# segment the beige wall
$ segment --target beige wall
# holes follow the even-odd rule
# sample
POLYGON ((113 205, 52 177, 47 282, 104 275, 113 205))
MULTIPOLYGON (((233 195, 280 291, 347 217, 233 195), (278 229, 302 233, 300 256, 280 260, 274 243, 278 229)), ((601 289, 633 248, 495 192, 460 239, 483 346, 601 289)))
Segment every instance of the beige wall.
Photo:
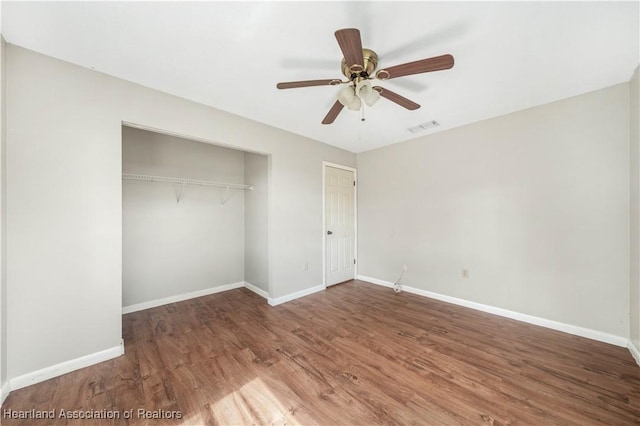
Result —
MULTIPOLYGON (((7 295, 6 272, 6 164, 6 53, 6 44, 4 38, 0 36, 0 213, 0 320, 0 389, 4 386, 7 380, 7 295)), ((0 390, 0 405, 6 395, 0 390)))
POLYGON ((630 338, 636 349, 640 351, 640 109, 639 105, 640 99, 639 68, 636 68, 629 85, 630 93, 629 113, 630 167, 630 200, 631 204, 630 225, 631 236, 630 269, 630 338))
POLYGON ((245 251, 244 280, 264 291, 269 293, 268 267, 268 160, 267 156, 245 152, 244 156, 245 162, 245 182, 253 186, 253 191, 245 191, 245 215, 244 219, 245 239, 245 251))
POLYGON ((174 133, 188 138, 271 155, 269 214, 269 281, 273 298, 306 289, 307 283, 322 284, 322 249, 320 236, 322 231, 322 160, 355 166, 355 154, 249 120, 13 46, 8 46, 7 74, 11 83, 8 87, 7 228, 8 290, 12 298, 8 311, 8 374, 11 378, 119 345, 121 336, 122 278, 122 236, 121 130, 123 121, 174 133), (302 268, 309 261, 309 271, 302 268))
POLYGON ((358 246, 359 274, 392 282, 397 278, 403 264, 409 266, 402 283, 412 287, 628 338, 629 332, 629 153, 628 130, 629 84, 622 84, 591 93, 383 148, 358 154, 359 194, 358 216, 359 236, 358 246), (470 278, 462 278, 462 268, 469 268, 470 278))
MULTIPOLYGON (((184 185, 179 204, 176 197, 181 186, 174 184, 123 180, 123 272, 122 276, 123 307, 244 281, 244 190, 230 190, 225 204, 221 207, 222 198, 226 192, 225 188, 184 185)), ((244 152, 127 127, 123 127, 123 173, 166 176, 242 184, 244 180, 244 152)))

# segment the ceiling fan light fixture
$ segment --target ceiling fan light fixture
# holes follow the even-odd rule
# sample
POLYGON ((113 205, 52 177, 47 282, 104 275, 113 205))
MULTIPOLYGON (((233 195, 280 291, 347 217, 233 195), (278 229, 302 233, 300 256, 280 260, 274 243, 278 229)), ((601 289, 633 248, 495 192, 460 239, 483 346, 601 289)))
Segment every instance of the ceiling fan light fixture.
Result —
POLYGON ((372 86, 370 81, 366 80, 361 80, 356 84, 355 91, 355 95, 361 98, 362 99, 364 99, 373 91, 372 86))
POLYGON ((364 100, 367 105, 367 106, 371 107, 381 98, 380 93, 376 90, 371 90, 371 93, 368 94, 364 99, 364 100))
POLYGON ((360 110, 362 103, 360 98, 356 96, 354 96, 353 100, 347 105, 346 105, 349 110, 356 111, 360 110))
POLYGON ((337 100, 343 105, 349 107, 349 106, 353 101, 354 103, 354 99, 357 99, 353 86, 349 85, 341 90, 338 94, 337 100))
POLYGON ((371 107, 379 100, 380 96, 379 92, 373 88, 371 82, 368 80, 363 80, 358 82, 355 89, 355 94, 361 99, 370 107, 371 107))

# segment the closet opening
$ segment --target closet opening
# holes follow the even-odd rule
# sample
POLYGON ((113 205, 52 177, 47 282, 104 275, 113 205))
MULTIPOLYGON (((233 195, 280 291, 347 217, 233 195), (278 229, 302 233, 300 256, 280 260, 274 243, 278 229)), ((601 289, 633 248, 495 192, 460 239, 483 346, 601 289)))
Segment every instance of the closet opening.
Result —
POLYGON ((269 156, 230 148, 139 128, 122 125, 122 243, 123 247, 122 298, 123 314, 244 286, 266 298, 269 292, 268 267, 268 236, 267 231, 269 156))

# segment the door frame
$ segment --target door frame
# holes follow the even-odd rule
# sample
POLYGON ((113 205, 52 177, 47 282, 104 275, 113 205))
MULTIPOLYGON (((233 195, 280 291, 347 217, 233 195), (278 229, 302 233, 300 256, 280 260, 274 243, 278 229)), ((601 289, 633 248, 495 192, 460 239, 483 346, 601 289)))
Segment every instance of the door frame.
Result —
POLYGON ((326 275, 326 266, 327 262, 326 255, 326 234, 327 230, 326 223, 326 168, 329 167, 345 170, 353 172, 355 184, 354 189, 354 198, 353 202, 354 207, 353 211, 354 217, 354 257, 355 261, 354 270, 354 280, 358 275, 358 265, 357 260, 358 252, 357 247, 358 241, 357 204, 357 194, 358 188, 357 169, 352 167, 326 161, 322 161, 322 248, 323 270, 322 268, 323 284, 325 288, 327 288, 326 275))

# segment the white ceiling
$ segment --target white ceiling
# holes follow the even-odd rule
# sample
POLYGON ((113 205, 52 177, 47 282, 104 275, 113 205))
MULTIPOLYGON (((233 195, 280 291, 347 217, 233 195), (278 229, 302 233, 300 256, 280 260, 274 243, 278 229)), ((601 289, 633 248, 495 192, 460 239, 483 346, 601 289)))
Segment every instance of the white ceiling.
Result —
POLYGON ((208 105, 355 152, 359 152, 584 93, 629 80, 639 61, 639 2, 614 3, 610 2, 310 2, 10 2, 2 1, 2 34, 10 43, 208 105), (450 70, 399 78, 380 84, 421 104, 422 108, 410 112, 385 99, 366 111, 366 121, 361 123, 359 113, 344 109, 333 125, 321 125, 340 88, 330 86, 276 90, 277 81, 341 78, 340 63, 342 56, 333 31, 349 27, 360 28, 364 47, 377 51, 381 68, 447 53, 454 55, 456 65, 450 70), (430 120, 437 120, 442 126, 424 133, 412 134, 406 128, 430 120))

